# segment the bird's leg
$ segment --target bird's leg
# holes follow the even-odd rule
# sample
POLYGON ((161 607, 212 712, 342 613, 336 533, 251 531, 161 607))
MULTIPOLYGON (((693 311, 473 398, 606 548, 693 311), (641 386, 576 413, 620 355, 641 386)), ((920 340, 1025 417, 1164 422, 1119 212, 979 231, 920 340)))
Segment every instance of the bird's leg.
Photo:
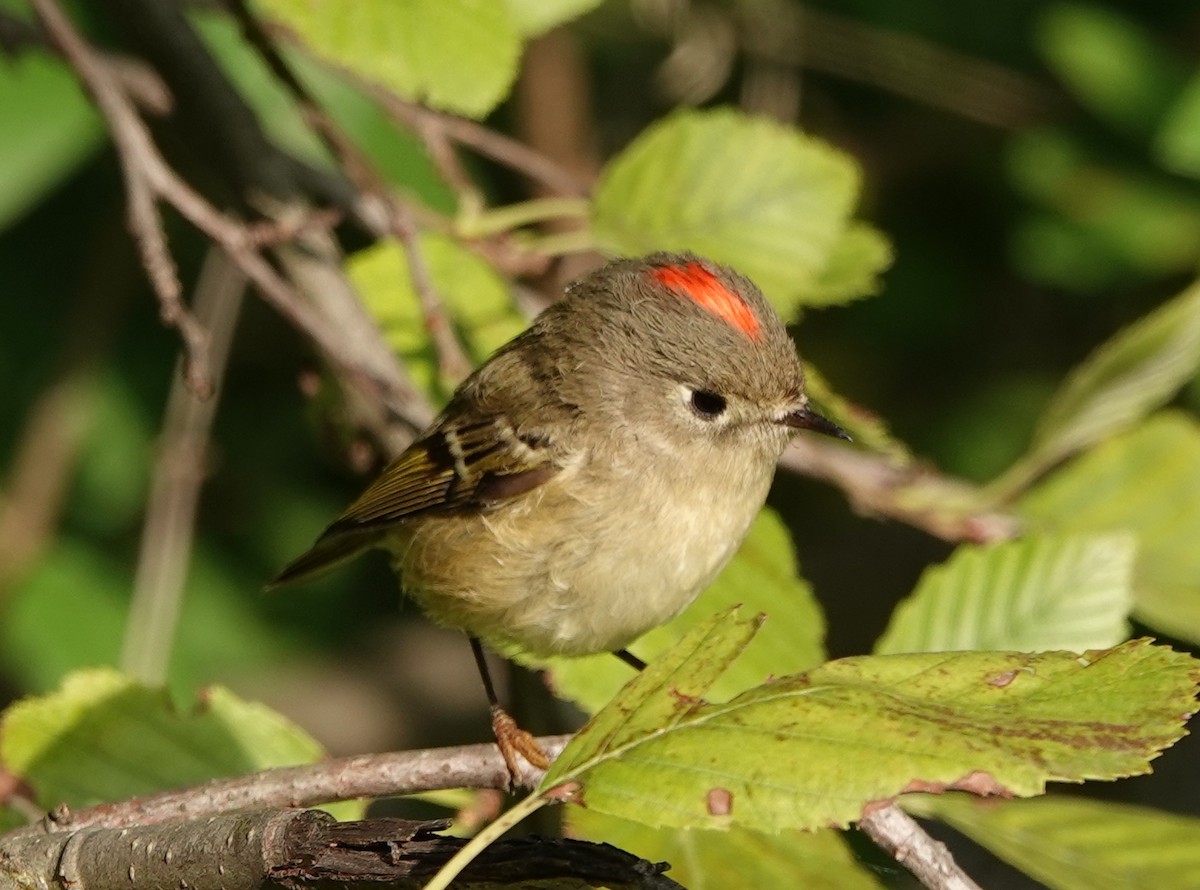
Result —
POLYGON ((613 652, 614 655, 631 667, 636 671, 642 672, 648 664, 630 652, 626 649, 622 648, 613 652))
POLYGON ((469 636, 471 645, 489 704, 493 731, 499 749, 508 769, 511 786, 516 787, 519 782, 521 770, 517 758, 518 753, 532 766, 545 771, 550 765, 550 758, 530 733, 520 728, 514 719, 500 705, 492 681, 481 642, 477 637, 469 636))

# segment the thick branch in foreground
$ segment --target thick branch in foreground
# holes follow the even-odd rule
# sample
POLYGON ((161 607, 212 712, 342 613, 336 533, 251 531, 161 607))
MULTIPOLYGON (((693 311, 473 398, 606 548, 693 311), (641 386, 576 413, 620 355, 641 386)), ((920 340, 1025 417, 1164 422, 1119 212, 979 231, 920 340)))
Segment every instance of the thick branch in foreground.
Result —
MULTIPOLYGON (((424 823, 388 818, 338 824, 328 813, 293 808, 230 814, 198 821, 120 829, 87 828, 63 833, 0 840, 0 887, 66 886, 78 890, 119 887, 129 890, 186 886, 192 890, 256 890, 266 882, 293 887, 387 881, 390 888, 420 888, 466 841, 435 834, 449 824, 443 821, 424 823)), ((611 887, 620 890, 671 890, 680 886, 661 874, 666 866, 647 862, 608 845, 575 840, 523 839, 496 843, 464 870, 460 886, 478 888, 529 886, 531 882, 552 882, 555 888, 611 887)))

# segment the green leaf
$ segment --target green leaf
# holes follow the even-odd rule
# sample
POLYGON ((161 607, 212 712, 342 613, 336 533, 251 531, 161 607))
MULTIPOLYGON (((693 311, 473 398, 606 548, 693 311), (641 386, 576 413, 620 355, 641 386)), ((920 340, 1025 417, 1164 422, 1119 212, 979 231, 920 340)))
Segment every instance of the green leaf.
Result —
POLYGON ((996 483, 997 489, 1007 492, 1020 489, 1025 483, 1072 454, 1125 429, 1165 403, 1195 374, 1200 361, 1200 284, 1193 284, 1190 288, 1111 338, 1074 370, 1050 402, 1036 430, 1030 452, 996 483))
MULTIPOLYGON (((513 303, 506 282, 484 261, 451 239, 427 233, 419 241, 434 286, 469 356, 478 363, 525 328, 526 322, 513 303)), ((439 381, 435 350, 427 332, 404 252, 394 242, 382 242, 351 257, 347 264, 348 273, 394 350, 402 357, 415 382, 438 401, 444 401, 452 389, 453 381, 439 381)))
POLYGON ((262 10, 293 28, 315 52, 390 88, 402 96, 449 111, 482 118, 506 97, 516 74, 521 48, 520 36, 507 4, 486 0, 325 0, 317 4, 306 0, 259 0, 262 10))
MULTIPOLYGON (((712 614, 740 603, 749 614, 764 613, 768 619, 736 664, 726 670, 714 688, 717 695, 724 698, 760 683, 768 676, 798 672, 824 661, 824 620, 810 586, 797 574, 795 556, 788 530, 776 513, 765 508, 756 520, 741 548, 714 582, 681 616, 641 637, 629 648, 644 660, 653 662, 691 629, 707 621, 712 614)), ((521 662, 548 668, 555 693, 572 700, 592 714, 610 700, 630 678, 630 669, 608 653, 593 656, 539 660, 515 653, 521 662)))
POLYGON ((772 888, 799 887, 808 890, 877 890, 883 885, 860 863, 837 831, 791 832, 769 835, 738 827, 721 832, 656 829, 581 807, 571 807, 567 812, 571 835, 608 843, 653 862, 667 861, 671 865, 669 876, 680 884, 693 890, 709 888, 772 888))
POLYGON ((881 232, 862 222, 851 222, 842 235, 832 246, 827 261, 804 300, 805 305, 816 306, 837 304, 858 298, 877 294, 883 286, 878 274, 890 266, 894 258, 891 244, 881 232))
POLYGON ((537 36, 597 8, 603 0, 506 0, 511 14, 520 33, 527 38, 537 36))
POLYGON ((1149 419, 1139 428, 1095 448, 1046 478, 1021 501, 1018 508, 1034 528, 1050 531, 1091 532, 1130 531, 1138 535, 1138 552, 1134 573, 1135 615, 1148 625, 1179 638, 1200 643, 1200 503, 1200 426, 1191 416, 1166 411, 1149 419))
POLYGON ((104 130, 97 115, 70 71, 59 59, 34 50, 26 50, 4 58, 0 68, 0 156, 5 160, 0 167, 0 229, 6 226, 74 171, 100 147, 104 140, 104 130))
POLYGON ((1000 805, 982 804, 958 795, 946 795, 921 807, 922 813, 942 819, 1000 857, 1054 890, 1193 890, 1200 871, 1200 819, 1129 805, 1061 796, 1006 802, 1000 805))
POLYGON ((1174 172, 1200 179, 1200 73, 1196 73, 1168 112, 1156 139, 1155 146, 1156 155, 1165 166, 1174 172))
POLYGON ((314 762, 325 755, 317 743, 285 718, 262 705, 244 702, 222 687, 207 688, 200 703, 187 712, 174 708, 166 691, 144 687, 111 669, 90 669, 70 675, 59 690, 43 697, 25 699, 7 708, 0 723, 0 762, 31 785, 40 806, 47 807, 63 802, 76 807, 117 800, 270 767, 314 762))
POLYGON ((1061 649, 1077 650, 1114 645, 1128 636, 1127 618, 1133 602, 1132 579, 1136 542, 1131 533, 1069 536, 1036 536, 988 546, 961 545, 945 564, 926 570, 912 596, 899 605, 875 651, 880 654, 905 652, 1008 649, 1026 651, 1061 649))
POLYGON ((1151 759, 1182 736, 1200 678, 1200 661, 1143 640, 1089 653, 970 653, 873 656, 833 661, 806 673, 771 681, 718 705, 701 700, 722 664, 737 656, 754 628, 720 614, 696 628, 637 677, 573 739, 548 772, 542 789, 560 788, 588 808, 658 827, 753 827, 759 830, 840 826, 860 817, 866 805, 912 791, 970 790, 976 793, 1026 796, 1042 793, 1047 782, 1107 779, 1146 772, 1151 759))
POLYGON ((1097 114, 1122 130, 1136 134, 1147 133, 1153 128, 1168 101, 1178 90, 1182 76, 1182 67, 1163 47, 1162 43, 1143 30, 1134 20, 1094 5, 1079 3, 1056 3, 1043 14, 1037 28, 1037 42, 1049 65, 1078 97, 1097 114))
POLYGON ((786 316, 793 317, 799 306, 841 301, 877 290, 876 277, 890 257, 882 237, 862 224, 849 222, 859 191, 859 172, 852 159, 822 142, 771 121, 727 110, 678 112, 648 129, 607 166, 596 189, 593 220, 595 238, 607 251, 628 254, 683 248, 732 265, 755 281, 786 316))
MULTIPOLYGON (((358 82, 286 41, 280 47, 289 65, 335 122, 348 134, 387 181, 401 185, 406 194, 417 197, 440 213, 453 213, 456 204, 452 190, 442 181, 418 136, 397 126, 381 104, 358 82)), ((189 6, 189 20, 243 98, 250 104, 273 143, 316 166, 332 169, 336 163, 300 112, 287 89, 275 78, 265 76, 261 58, 245 40, 238 25, 225 13, 189 6)))

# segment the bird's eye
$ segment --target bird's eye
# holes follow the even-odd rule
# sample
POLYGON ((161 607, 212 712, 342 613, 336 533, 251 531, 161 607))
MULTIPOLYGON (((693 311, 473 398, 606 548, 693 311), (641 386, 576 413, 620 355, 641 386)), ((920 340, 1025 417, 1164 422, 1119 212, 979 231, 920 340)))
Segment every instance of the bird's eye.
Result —
POLYGON ((703 389, 691 391, 690 404, 693 410, 702 418, 711 420, 717 418, 725 412, 727 405, 726 399, 718 393, 703 389))

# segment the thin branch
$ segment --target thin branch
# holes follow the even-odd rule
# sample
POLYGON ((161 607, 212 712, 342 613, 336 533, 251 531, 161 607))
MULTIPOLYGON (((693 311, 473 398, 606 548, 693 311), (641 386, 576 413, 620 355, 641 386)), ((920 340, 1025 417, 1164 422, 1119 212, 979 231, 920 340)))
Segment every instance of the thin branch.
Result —
MULTIPOLYGON (((197 786, 71 811, 59 807, 40 824, 8 833, 7 837, 92 827, 115 828, 203 818, 231 811, 289 806, 310 806, 334 801, 399 796, 452 788, 507 788, 510 780, 508 769, 495 743, 356 756, 299 766, 270 769, 245 776, 216 780, 197 786)), ((539 737, 538 742, 551 757, 559 755, 571 736, 539 737)), ((527 764, 521 785, 534 788, 543 773, 527 764)))
POLYGON ((181 286, 155 200, 156 152, 130 101, 113 76, 100 63, 54 0, 32 0, 33 6, 48 37, 75 70, 110 126, 122 169, 128 203, 129 224, 159 302, 163 322, 177 329, 184 343, 186 376, 189 385, 198 396, 205 399, 212 391, 207 351, 207 334, 181 300, 181 286))
POLYGON ((858 821, 857 827, 898 862, 910 870, 924 886, 933 890, 982 890, 958 865, 947 847, 927 834, 918 822, 893 803, 874 810, 858 821))
MULTIPOLYGON (((35 8, 54 44, 58 45, 96 102, 109 127, 120 158, 130 203, 130 227, 142 250, 144 262, 161 299, 173 298, 181 310, 178 282, 155 204, 158 198, 166 201, 223 250, 260 292, 265 301, 316 344, 347 385, 366 392, 415 431, 424 427, 432 415, 422 395, 407 381, 395 360, 380 358, 376 349, 366 354, 347 345, 339 328, 329 325, 257 251, 256 242, 245 225, 220 213, 174 173, 159 153, 132 104, 108 71, 96 63, 95 57, 54 0, 32 0, 35 8)), ((190 315, 183 310, 193 336, 184 338, 192 361, 190 377, 207 383, 207 371, 198 367, 194 346, 198 332, 190 315)))
POLYGON ((216 412, 220 388, 246 286, 245 278, 217 247, 212 247, 199 274, 194 302, 197 319, 209 333, 213 391, 211 399, 199 400, 183 383, 182 375, 176 375, 169 395, 158 456, 152 476, 131 605, 121 659, 122 669, 148 686, 165 683, 191 551, 197 505, 205 473, 210 431, 216 412))
POLYGON ((1014 537, 1019 532, 1019 521, 1013 515, 981 507, 980 493, 967 482, 946 476, 919 464, 898 464, 885 456, 861 451, 812 436, 800 436, 795 439, 780 459, 780 468, 829 482, 841 489, 856 508, 864 514, 894 518, 948 541, 990 542, 1014 537))
POLYGON ((457 338, 443 303, 435 288, 427 261, 419 245, 417 229, 410 209, 392 191, 370 161, 324 110, 291 69, 261 24, 243 0, 226 0, 247 40, 263 59, 273 74, 292 95, 309 124, 338 159, 363 196, 373 196, 385 209, 389 233, 399 241, 406 256, 410 279, 438 357, 440 370, 445 380, 455 385, 471 372, 473 365, 457 338))
POLYGON ((359 81, 394 119, 419 133, 424 128, 438 130, 448 138, 523 175, 552 193, 569 196, 586 196, 590 190, 589 185, 545 156, 520 142, 472 121, 437 112, 401 99, 383 88, 359 81))

